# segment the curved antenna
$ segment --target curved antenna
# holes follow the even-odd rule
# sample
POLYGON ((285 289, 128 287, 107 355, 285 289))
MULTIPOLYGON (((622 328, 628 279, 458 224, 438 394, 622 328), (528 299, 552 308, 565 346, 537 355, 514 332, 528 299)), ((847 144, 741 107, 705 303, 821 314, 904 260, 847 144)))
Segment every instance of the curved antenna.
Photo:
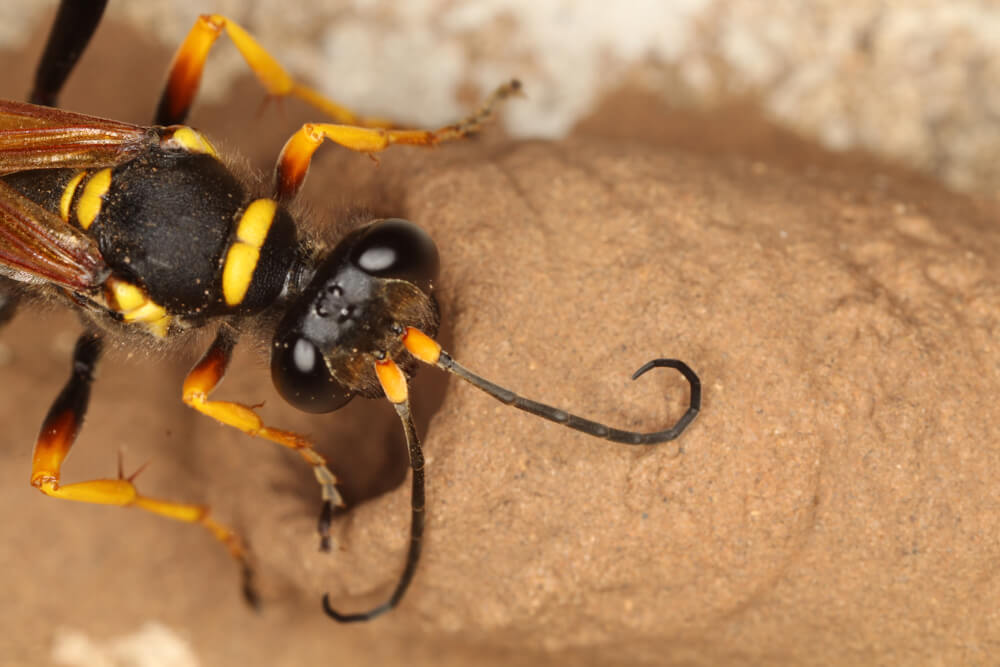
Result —
POLYGON ((388 398, 392 401, 402 423, 407 443, 412 476, 410 542, 404 569, 394 590, 388 600, 366 612, 350 614, 344 614, 334 609, 330 602, 328 593, 323 596, 323 606, 325 613, 338 622, 345 623, 365 621, 375 618, 394 608, 402 598, 411 582, 416 570, 421 551, 425 512, 424 471, 424 460, 420 442, 411 415, 407 393, 406 380, 401 370, 391 361, 376 363, 377 373, 388 398))
POLYGON ((674 368, 684 375, 690 385, 690 407, 672 427, 657 432, 645 433, 617 429, 604 424, 583 418, 546 404, 522 397, 473 373, 459 364, 445 352, 441 351, 437 366, 458 376, 503 403, 545 419, 584 433, 618 443, 633 445, 652 445, 673 440, 683 432, 700 410, 701 396, 701 383, 696 373, 685 362, 674 359, 653 359, 642 366, 631 376, 633 381, 655 367, 674 368))
POLYGON ((473 373, 458 363, 431 338, 417 329, 410 327, 405 330, 403 337, 404 345, 413 356, 426 363, 434 365, 459 377, 503 403, 545 419, 588 434, 615 442, 632 445, 648 445, 661 443, 677 438, 695 418, 701 407, 701 385, 699 377, 685 362, 675 359, 653 359, 642 366, 632 376, 633 381, 653 368, 664 367, 677 369, 687 380, 690 386, 689 408, 671 428, 651 433, 643 433, 618 429, 574 415, 558 408, 522 397, 473 373))
MULTIPOLYGON (((642 366, 632 376, 633 381, 656 367, 674 368, 682 374, 690 385, 689 408, 672 427, 660 431, 645 433, 617 429, 520 396, 473 373, 459 364, 430 337, 411 326, 403 332, 403 344, 414 357, 458 376, 501 402, 545 419, 588 434, 618 443, 633 445, 650 445, 673 440, 682 433, 698 414, 701 404, 701 385, 699 377, 685 362, 674 359, 653 359, 642 366)), ((344 614, 332 608, 328 594, 323 595, 323 608, 327 615, 339 622, 345 623, 371 620, 394 608, 400 602, 412 580, 419 560, 424 526, 424 461, 421 446, 410 412, 406 378, 401 369, 391 360, 376 362, 376 373, 387 397, 393 404, 401 420, 406 438, 413 477, 412 481, 410 543, 404 569, 391 596, 383 603, 363 613, 344 614)))

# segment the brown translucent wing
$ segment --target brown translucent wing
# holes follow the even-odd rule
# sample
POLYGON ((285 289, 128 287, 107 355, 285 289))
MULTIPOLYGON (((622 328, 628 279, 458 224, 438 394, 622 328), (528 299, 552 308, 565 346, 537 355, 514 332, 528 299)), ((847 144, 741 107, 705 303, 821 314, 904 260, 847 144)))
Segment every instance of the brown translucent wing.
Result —
MULTIPOLYGON (((119 165, 142 153, 158 140, 155 130, 126 123, 20 102, 0 100, 0 175, 35 169, 80 168, 101 168, 119 165)), ((52 212, 41 207, 7 184, 0 181, 0 274, 24 282, 48 282, 74 290, 87 290, 101 285, 109 272, 94 241, 52 212)))
POLYGON ((100 168, 118 165, 140 154, 158 140, 155 130, 122 122, 15 101, 0 100, 0 174, 35 169, 78 168, 100 168))
POLYGON ((95 242, 55 214, 43 208, 4 182, 0 180, 0 273, 21 282, 45 282, 57 284, 75 291, 85 291, 102 285, 109 271, 95 242))

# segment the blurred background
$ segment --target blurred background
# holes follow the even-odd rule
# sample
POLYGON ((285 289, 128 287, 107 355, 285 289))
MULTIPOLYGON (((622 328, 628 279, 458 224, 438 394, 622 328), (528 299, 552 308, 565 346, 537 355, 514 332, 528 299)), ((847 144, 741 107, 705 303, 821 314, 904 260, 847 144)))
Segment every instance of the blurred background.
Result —
MULTIPOLYGON (((784 0, 762 3, 751 0, 636 0, 620 3, 555 0, 416 0, 403 3, 384 0, 174 0, 110 3, 108 19, 133 25, 168 50, 179 44, 198 12, 223 13, 244 25, 292 71, 349 106, 422 125, 456 117, 501 81, 515 74, 524 81, 530 102, 513 105, 503 117, 509 133, 519 137, 561 138, 601 100, 624 88, 644 90, 676 107, 689 109, 751 103, 767 117, 834 150, 863 150, 935 175, 959 190, 995 195, 1000 168, 995 157, 1000 151, 1000 6, 988 0, 784 0)), ((24 47, 54 3, 31 0, 7 0, 0 8, 0 49, 24 47)), ((233 48, 226 44, 213 53, 203 100, 208 102, 226 95, 228 82, 247 71, 233 48)))

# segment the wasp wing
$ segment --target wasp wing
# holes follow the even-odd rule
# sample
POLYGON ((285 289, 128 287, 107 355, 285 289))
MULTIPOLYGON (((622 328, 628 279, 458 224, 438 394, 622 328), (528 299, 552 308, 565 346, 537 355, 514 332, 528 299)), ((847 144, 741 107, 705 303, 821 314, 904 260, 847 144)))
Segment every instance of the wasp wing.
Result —
MULTIPOLYGON (((159 140, 155 129, 22 102, 0 100, 0 175, 36 169, 92 169, 117 166, 141 154, 159 140)), ((0 274, 22 282, 56 284, 75 291, 86 291, 101 285, 109 271, 94 241, 55 214, 43 208, 0 179, 0 274)))
POLYGON ((77 168, 101 168, 119 165, 142 153, 159 140, 155 129, 67 111, 15 101, 0 100, 0 174, 36 169, 77 168))
POLYGON ((95 242, 55 214, 43 208, 0 179, 0 274, 21 282, 35 283, 40 282, 54 283, 75 291, 86 291, 102 285, 109 271, 95 242))

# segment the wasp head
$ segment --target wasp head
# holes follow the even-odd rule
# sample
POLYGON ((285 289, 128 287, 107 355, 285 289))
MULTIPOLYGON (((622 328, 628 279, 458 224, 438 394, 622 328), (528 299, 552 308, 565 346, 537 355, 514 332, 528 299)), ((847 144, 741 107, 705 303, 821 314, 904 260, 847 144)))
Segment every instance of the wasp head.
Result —
POLYGON ((391 357, 410 376, 416 363, 403 348, 401 336, 406 327, 415 327, 434 336, 439 322, 437 306, 430 293, 438 271, 438 252, 431 238, 416 225, 401 219, 375 221, 349 234, 318 264, 314 275, 301 295, 293 301, 277 328, 272 348, 271 365, 273 382, 285 400, 297 408, 309 412, 328 412, 342 407, 356 394, 374 398, 383 394, 374 370, 374 363, 391 357))

